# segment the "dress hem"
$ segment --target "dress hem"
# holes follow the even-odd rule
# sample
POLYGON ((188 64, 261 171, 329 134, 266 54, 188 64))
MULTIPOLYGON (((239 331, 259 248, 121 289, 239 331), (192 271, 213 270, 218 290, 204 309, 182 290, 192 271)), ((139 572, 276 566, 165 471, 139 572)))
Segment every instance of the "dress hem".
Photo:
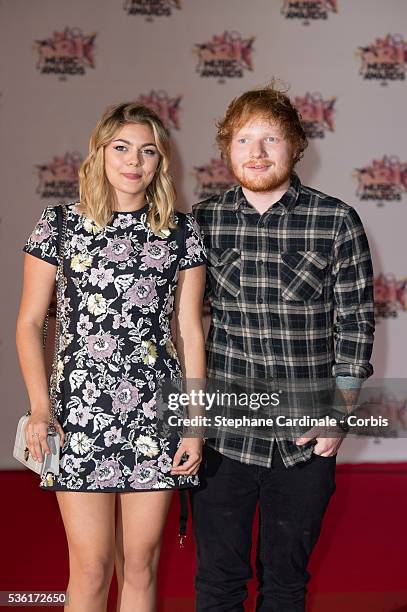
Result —
POLYGON ((66 492, 107 493, 130 493, 147 492, 170 491, 188 489, 200 487, 200 483, 195 485, 191 484, 191 485, 158 488, 144 489, 136 489, 132 488, 120 489, 111 489, 107 488, 103 489, 88 489, 84 490, 78 489, 74 489, 55 487, 47 487, 39 485, 39 489, 45 491, 60 492, 58 491, 66 492))

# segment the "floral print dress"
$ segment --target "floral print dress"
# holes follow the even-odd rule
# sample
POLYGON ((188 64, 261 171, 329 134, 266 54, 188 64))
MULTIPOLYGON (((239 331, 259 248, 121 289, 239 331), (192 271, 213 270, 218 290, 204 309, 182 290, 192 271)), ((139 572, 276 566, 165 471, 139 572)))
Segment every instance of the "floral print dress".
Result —
MULTIPOLYGON (((171 337, 170 323, 179 271, 205 264, 205 253, 199 230, 192 215, 176 212, 177 227, 154 235, 147 221, 148 204, 139 210, 130 213, 114 212, 111 223, 102 229, 78 212, 75 204, 68 204, 68 210, 64 263, 64 297, 61 313, 61 333, 58 362, 56 415, 65 433, 65 442, 61 450, 60 473, 51 490, 122 492, 193 487, 199 484, 198 476, 171 476, 172 459, 180 442, 179 436, 164 436, 157 426, 156 396, 159 380, 178 379, 182 376, 179 361, 171 337)), ((25 246, 24 251, 57 266, 59 248, 57 207, 49 206, 43 212, 25 246)))

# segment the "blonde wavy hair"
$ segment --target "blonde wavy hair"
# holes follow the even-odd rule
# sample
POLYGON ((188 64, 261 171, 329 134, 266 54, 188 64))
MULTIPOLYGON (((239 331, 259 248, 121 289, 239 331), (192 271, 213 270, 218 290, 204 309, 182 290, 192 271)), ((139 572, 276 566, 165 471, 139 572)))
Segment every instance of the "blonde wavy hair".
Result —
POLYGON ((78 209, 82 214, 91 219, 100 227, 106 226, 111 220, 117 200, 114 189, 108 180, 105 171, 105 147, 111 142, 118 131, 126 124, 143 124, 151 127, 157 148, 160 155, 160 160, 154 176, 146 191, 146 197, 150 204, 150 208, 148 212, 148 221, 153 232, 157 234, 163 229, 176 227, 173 219, 176 194, 172 178, 169 171, 170 157, 170 144, 169 133, 159 116, 148 107, 132 102, 113 105, 108 107, 98 122, 91 135, 88 155, 81 165, 79 172, 79 187, 80 201, 78 209))

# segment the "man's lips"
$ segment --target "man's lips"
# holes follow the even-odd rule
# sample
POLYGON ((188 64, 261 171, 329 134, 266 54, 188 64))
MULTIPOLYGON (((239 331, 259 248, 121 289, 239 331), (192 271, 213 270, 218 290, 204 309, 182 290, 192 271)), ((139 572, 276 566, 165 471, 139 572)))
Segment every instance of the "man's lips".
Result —
POLYGON ((245 164, 245 166, 243 167, 250 169, 250 170, 263 171, 268 169, 273 164, 260 164, 256 163, 258 164, 245 164))
POLYGON ((130 180, 138 180, 141 178, 141 174, 135 173, 122 173, 122 176, 130 180))

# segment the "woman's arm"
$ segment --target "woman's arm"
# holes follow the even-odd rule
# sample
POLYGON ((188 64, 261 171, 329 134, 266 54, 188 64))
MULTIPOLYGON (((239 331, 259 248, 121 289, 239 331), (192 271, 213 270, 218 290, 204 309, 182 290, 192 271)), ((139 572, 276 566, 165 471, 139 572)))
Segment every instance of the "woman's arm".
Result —
MULTIPOLYGON (((41 449, 45 452, 50 452, 46 441, 46 434, 49 421, 49 404, 48 385, 43 346, 42 347, 43 325, 55 284, 56 266, 26 253, 24 263, 24 276, 21 302, 17 320, 16 337, 17 350, 22 373, 29 397, 31 414, 26 430, 27 443, 30 453, 35 460, 42 461, 41 449), (34 438, 34 433, 39 435, 34 438)), ((61 436, 61 443, 63 443, 63 432, 59 425, 55 423, 58 432, 61 436)))
MULTIPOLYGON (((186 381, 196 379, 203 381, 206 375, 205 341, 202 323, 202 306, 206 274, 206 265, 200 265, 180 272, 175 299, 175 312, 176 346, 181 365, 183 376, 186 381)), ((174 458, 172 474, 179 475, 184 474, 191 475, 197 473, 201 457, 202 438, 196 437, 184 438, 174 458), (184 452, 188 455, 188 460, 180 467, 179 463, 184 452)))
POLYGON ((175 312, 176 346, 182 369, 183 375, 186 379, 204 379, 206 374, 205 343, 202 321, 202 307, 206 273, 206 265, 200 265, 180 272, 175 299, 175 312))

